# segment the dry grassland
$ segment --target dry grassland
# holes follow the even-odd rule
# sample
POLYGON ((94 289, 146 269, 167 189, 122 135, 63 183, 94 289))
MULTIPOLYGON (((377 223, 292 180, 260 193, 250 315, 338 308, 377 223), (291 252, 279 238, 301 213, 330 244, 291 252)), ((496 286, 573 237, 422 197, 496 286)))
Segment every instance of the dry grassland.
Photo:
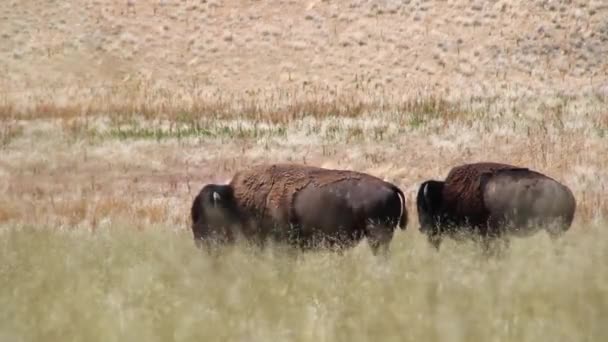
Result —
POLYGON ((7 1, 0 16, 0 230, 0 341, 203 340, 393 341, 601 341, 608 335, 608 271, 607 194, 608 178, 608 8, 603 1, 219 1, 7 1), (295 258, 279 250, 255 251, 239 245, 214 258, 195 250, 189 229, 189 209, 193 196, 205 183, 225 181, 238 169, 253 163, 290 161, 369 172, 396 183, 406 192, 410 223, 406 232, 396 232, 388 261, 373 257, 364 243, 342 256, 329 253, 308 253, 295 258), (572 188, 578 202, 574 225, 561 241, 553 244, 544 233, 513 241, 508 255, 485 261, 473 244, 447 241, 439 254, 431 249, 419 232, 414 199, 418 184, 429 178, 443 178, 455 164, 488 160, 526 165, 560 180, 572 188))

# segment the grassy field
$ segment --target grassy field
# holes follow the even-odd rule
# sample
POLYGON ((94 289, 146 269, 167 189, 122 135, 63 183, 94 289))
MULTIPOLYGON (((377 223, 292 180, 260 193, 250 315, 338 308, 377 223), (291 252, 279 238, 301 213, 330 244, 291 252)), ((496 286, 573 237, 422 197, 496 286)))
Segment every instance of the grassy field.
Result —
POLYGON ((39 102, 46 110, 4 106, 0 214, 0 278, 3 286, 0 292, 0 339, 4 341, 127 340, 349 340, 532 341, 543 339, 561 341, 599 341, 608 333, 604 323, 608 310, 608 255, 605 192, 608 181, 608 149, 605 99, 599 96, 557 97, 542 101, 529 99, 481 99, 453 102, 437 97, 422 97, 405 102, 350 104, 347 100, 297 102, 239 105, 240 101, 198 103, 209 109, 184 107, 183 103, 137 107, 138 93, 118 93, 100 104, 75 102, 68 106, 39 102), (341 256, 330 253, 310 253, 296 256, 281 249, 260 251, 237 245, 213 257, 195 249, 189 229, 189 206, 194 195, 205 182, 226 180, 237 169, 253 162, 290 161, 366 171, 393 181, 405 191, 411 220, 407 231, 395 234, 390 259, 374 258, 365 242, 341 256), (425 178, 443 178, 451 166, 461 162, 489 159, 527 165, 569 184, 579 201, 573 229, 554 245, 544 232, 528 239, 516 239, 505 256, 487 261, 473 243, 448 241, 437 254, 419 232, 414 200, 417 187, 425 178))
POLYGON ((81 230, 69 232, 43 227, 3 227, 0 243, 2 282, 0 324, 0 339, 4 341, 109 341, 121 340, 174 341, 227 340, 368 341, 376 338, 388 341, 539 341, 601 341, 608 332, 605 321, 608 310, 608 294, 606 283, 608 250, 605 223, 578 228, 555 246, 544 236, 515 242, 509 255, 500 260, 483 260, 474 245, 447 243, 441 253, 434 253, 416 232, 397 234, 390 260, 374 258, 364 244, 340 257, 329 253, 311 253, 294 257, 277 250, 257 251, 239 247, 227 250, 215 259, 196 250, 186 234, 176 233, 164 226, 149 227, 145 233, 134 231, 128 223, 117 223, 93 233, 81 230))
POLYGON ((203 340, 394 341, 603 341, 608 335, 608 203, 608 44, 608 7, 601 1, 385 1, 281 1, 102 1, 13 1, 2 9, 0 27, 0 225, 0 341, 198 341, 203 340), (205 183, 227 181, 237 169, 256 163, 288 161, 367 172, 397 184, 405 193, 410 222, 406 231, 396 232, 389 259, 374 258, 365 242, 341 256, 327 252, 296 254, 277 248, 260 251, 239 245, 212 256, 195 249, 188 216, 193 197, 205 183), (474 161, 496 161, 531 167, 570 186, 578 202, 573 228, 554 244, 545 233, 512 241, 510 250, 501 257, 486 259, 473 243, 447 240, 437 253, 419 232, 414 195, 423 180, 444 178, 452 166, 474 161))

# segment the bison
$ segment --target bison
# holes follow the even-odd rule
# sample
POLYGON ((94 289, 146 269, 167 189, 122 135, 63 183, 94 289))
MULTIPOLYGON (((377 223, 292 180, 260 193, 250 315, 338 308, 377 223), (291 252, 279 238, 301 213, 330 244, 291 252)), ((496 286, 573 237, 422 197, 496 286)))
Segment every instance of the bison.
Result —
MULTIPOLYGON (((480 162, 457 166, 451 169, 444 181, 428 180, 420 185, 417 195, 417 206, 420 230, 434 247, 438 250, 443 236, 455 236, 463 233, 480 237, 486 250, 493 239, 509 235, 516 236, 529 236, 544 228, 554 239, 568 230, 573 220, 576 207, 576 201, 570 189, 552 178, 527 168, 492 162, 480 162)), ((507 246, 509 240, 503 239, 507 246)))
POLYGON ((353 246, 363 239, 367 239, 374 255, 387 252, 397 225, 402 231, 406 229, 408 219, 404 193, 396 186, 368 174, 347 170, 336 170, 296 164, 265 164, 238 171, 228 184, 206 184, 194 198, 191 209, 192 229, 197 246, 202 247, 205 242, 232 243, 239 236, 252 243, 262 246, 269 240, 304 249, 323 247, 341 249, 353 246))

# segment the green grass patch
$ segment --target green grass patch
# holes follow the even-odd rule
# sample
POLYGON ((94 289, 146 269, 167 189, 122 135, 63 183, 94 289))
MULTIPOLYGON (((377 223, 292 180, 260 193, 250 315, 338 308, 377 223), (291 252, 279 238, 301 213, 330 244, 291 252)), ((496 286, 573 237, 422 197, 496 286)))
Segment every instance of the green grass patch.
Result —
POLYGON ((144 126, 134 123, 126 125, 115 125, 106 130, 102 131, 93 129, 87 135, 104 139, 133 140, 151 140, 162 141, 174 139, 180 140, 190 138, 213 137, 222 137, 234 139, 257 139, 267 137, 282 137, 286 136, 286 127, 274 125, 276 126, 244 123, 231 125, 219 122, 211 123, 190 122, 165 125, 152 123, 148 123, 144 126))
POLYGON ((6 122, 4 121, 0 121, 0 148, 3 148, 9 145, 13 141, 23 135, 23 128, 13 123, 6 122))

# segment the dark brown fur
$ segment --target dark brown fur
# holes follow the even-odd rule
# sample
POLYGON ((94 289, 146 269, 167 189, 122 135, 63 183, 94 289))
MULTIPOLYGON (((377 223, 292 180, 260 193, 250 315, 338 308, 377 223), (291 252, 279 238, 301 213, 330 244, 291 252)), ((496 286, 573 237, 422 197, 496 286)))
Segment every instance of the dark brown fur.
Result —
MULTIPOLYGON (((469 224, 486 228, 483 224, 487 221, 489 214, 483 203, 483 191, 481 185, 482 175, 489 175, 498 171, 505 170, 528 170, 528 169, 506 164, 489 162, 483 162, 479 163, 467 164, 452 168, 446 177, 443 190, 443 206, 450 216, 466 218, 469 224)), ((465 224, 464 221, 459 220, 458 224, 465 224)))
POLYGON ((294 164, 273 164, 271 165, 259 165, 236 173, 230 183, 241 206, 252 212, 265 213, 268 209, 287 208, 287 217, 292 218, 293 204, 295 195, 302 189, 311 184, 320 187, 346 179, 359 179, 364 178, 384 182, 373 176, 346 170, 331 170, 310 166, 294 164))
MULTIPOLYGON (((521 167, 500 163, 482 162, 462 165, 452 168, 443 182, 431 180, 423 182, 418 191, 417 202, 421 233, 426 233, 430 241, 437 249, 441 241, 441 235, 453 235, 457 233, 477 233, 485 242, 504 235, 507 224, 515 224, 513 232, 519 231, 522 235, 527 232, 531 233, 535 230, 523 227, 533 216, 527 217, 527 213, 541 219, 551 219, 561 215, 565 222, 557 229, 555 235, 567 229, 571 223, 575 202, 569 189, 541 173, 521 167), (499 179, 506 181, 510 189, 519 189, 519 193, 524 194, 530 203, 553 203, 546 197, 538 197, 542 191, 549 188, 554 189, 560 194, 563 206, 551 211, 535 211, 521 206, 521 214, 513 216, 512 210, 525 202, 509 202, 514 197, 501 197, 505 192, 496 192, 496 181, 499 179), (517 221, 506 222, 504 215, 507 215, 517 221), (495 204, 492 213, 486 200, 495 204), (492 192, 487 192, 489 181, 493 184, 492 192), (539 195, 528 191, 537 191, 534 187, 538 187, 539 195)), ((508 189, 502 185, 501 191, 508 189)))
MULTIPOLYGON (((307 218, 298 217, 294 204, 297 196, 303 189, 307 189, 307 198, 314 198, 315 189, 321 190, 328 186, 340 183, 342 188, 352 186, 345 183, 351 181, 364 181, 368 190, 373 192, 380 187, 389 188, 397 193, 403 203, 399 225, 401 229, 405 229, 407 222, 407 213, 404 194, 395 186, 371 175, 349 170, 332 170, 310 166, 294 164, 265 164, 251 167, 236 173, 228 186, 233 190, 235 202, 241 224, 241 232, 247 240, 254 241, 261 244, 270 237, 280 240, 291 239, 287 226, 299 224, 303 221, 310 222, 307 218)), ((328 206, 337 205, 340 210, 345 209, 338 215, 346 215, 345 221, 352 222, 353 216, 361 213, 352 211, 347 199, 341 198, 339 203, 330 203, 333 195, 329 195, 328 206)), ((315 216, 317 212, 314 206, 301 204, 299 208, 306 211, 308 216, 315 216)), ((351 227, 347 229, 362 229, 365 224, 357 222, 357 227, 351 227)), ((336 222, 336 217, 326 221, 320 222, 336 222)), ((356 217, 360 221, 364 221, 366 217, 356 217)))

